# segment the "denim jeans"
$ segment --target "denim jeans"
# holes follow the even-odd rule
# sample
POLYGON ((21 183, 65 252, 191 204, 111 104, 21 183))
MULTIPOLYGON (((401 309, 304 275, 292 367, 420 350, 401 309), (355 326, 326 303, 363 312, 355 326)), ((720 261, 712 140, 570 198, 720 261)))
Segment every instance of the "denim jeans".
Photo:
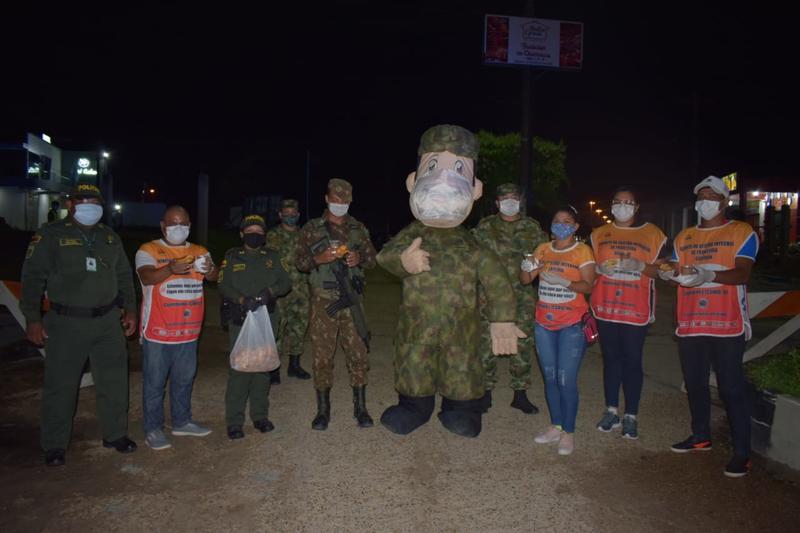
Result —
POLYGON ((641 395, 643 380, 643 348, 648 329, 648 325, 641 326, 597 320, 600 335, 599 339, 603 355, 603 366, 604 386, 606 406, 619 407, 619 390, 622 385, 625 398, 625 414, 637 415, 641 395))
POLYGON ((586 340, 580 323, 557 330, 548 330, 537 323, 534 332, 540 367, 544 378, 546 398, 550 414, 551 424, 560 426, 568 433, 574 433, 579 401, 577 377, 581 362, 586 349, 586 340))
POLYGON ((153 342, 142 338, 143 407, 144 429, 146 433, 153 430, 162 430, 164 425, 164 397, 166 381, 170 380, 169 392, 172 427, 179 427, 191 421, 191 400, 192 388, 197 366, 197 341, 177 344, 168 344, 153 342))
POLYGON ((711 401, 709 383, 710 370, 712 366, 716 374, 719 394, 725 404, 735 456, 750 457, 750 416, 743 365, 743 357, 745 349, 745 339, 742 335, 737 337, 714 337, 710 336, 680 337, 678 343, 681 365, 690 407, 692 432, 695 437, 711 439, 710 412, 711 401))

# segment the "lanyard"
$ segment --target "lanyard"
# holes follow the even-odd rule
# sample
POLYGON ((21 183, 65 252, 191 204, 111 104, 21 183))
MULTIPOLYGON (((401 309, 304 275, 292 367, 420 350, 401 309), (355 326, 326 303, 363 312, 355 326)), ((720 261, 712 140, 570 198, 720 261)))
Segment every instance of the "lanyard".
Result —
POLYGON ((80 233, 87 251, 87 257, 94 257, 93 249, 95 242, 97 233, 94 231, 91 232, 91 238, 87 237, 82 230, 78 229, 79 233, 80 233))

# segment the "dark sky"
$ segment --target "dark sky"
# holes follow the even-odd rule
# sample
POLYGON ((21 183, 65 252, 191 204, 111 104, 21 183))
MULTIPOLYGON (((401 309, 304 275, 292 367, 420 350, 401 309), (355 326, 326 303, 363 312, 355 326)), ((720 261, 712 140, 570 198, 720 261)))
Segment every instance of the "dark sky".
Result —
MULTIPOLYGON (((419 135, 429 126, 444 122, 499 132, 518 131, 521 121, 521 73, 518 69, 481 66, 483 13, 521 15, 524 2, 429 2, 380 1, 325 2, 324 8, 300 1, 279 9, 273 1, 260 8, 234 2, 216 2, 200 9, 196 3, 114 11, 109 2, 92 8, 42 6, 2 16, 2 132, 4 140, 27 131, 49 133, 57 145, 69 148, 106 148, 113 153, 111 167, 123 195, 133 200, 143 181, 158 187, 163 201, 193 204, 195 175, 202 170, 211 174, 217 215, 249 193, 304 196, 305 153, 311 150, 312 212, 320 210, 326 179, 335 176, 349 178, 356 188, 352 212, 375 228, 396 230, 410 220, 403 178, 413 169, 419 135)), ((583 21, 585 25, 584 68, 580 73, 538 72, 534 88, 534 133, 567 143, 570 184, 564 199, 576 203, 607 195, 618 184, 631 184, 651 198, 679 198, 701 176, 745 169, 756 174, 795 175, 794 157, 799 111, 794 71, 798 59, 794 19, 763 7, 735 8, 732 3, 670 2, 658 10, 652 2, 537 0, 536 17, 583 21), (696 132, 699 147, 698 178, 692 168, 692 131, 696 132), (693 105, 698 103, 697 128, 693 130, 693 105)))

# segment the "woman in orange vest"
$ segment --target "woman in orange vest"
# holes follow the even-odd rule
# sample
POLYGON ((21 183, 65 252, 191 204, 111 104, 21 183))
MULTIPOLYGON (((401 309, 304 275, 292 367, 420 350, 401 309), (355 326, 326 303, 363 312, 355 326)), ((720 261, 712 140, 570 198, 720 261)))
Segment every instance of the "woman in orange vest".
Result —
POLYGON ((520 282, 526 286, 539 277, 538 300, 536 307, 534 335, 540 366, 545 382, 545 392, 552 425, 534 439, 541 444, 558 442, 558 455, 570 455, 574 449, 574 435, 578 406, 577 376, 587 344, 582 325, 582 317, 589 311, 585 295, 591 292, 595 274, 594 258, 590 247, 576 240, 575 233, 579 227, 576 210, 570 206, 556 210, 550 229, 555 240, 538 246, 531 259, 524 259, 520 265, 520 282))
POLYGON ((606 410, 596 427, 599 431, 608 432, 622 425, 622 436, 629 439, 638 439, 637 416, 643 381, 643 347, 649 324, 655 320, 655 279, 658 275, 657 261, 663 252, 667 236, 653 224, 636 221, 639 205, 633 192, 629 188, 621 187, 615 193, 610 204, 614 222, 597 228, 591 233, 591 243, 597 263, 597 277, 591 297, 591 308, 597 320, 603 357, 606 410), (625 394, 625 410, 622 420, 618 412, 620 386, 625 394))

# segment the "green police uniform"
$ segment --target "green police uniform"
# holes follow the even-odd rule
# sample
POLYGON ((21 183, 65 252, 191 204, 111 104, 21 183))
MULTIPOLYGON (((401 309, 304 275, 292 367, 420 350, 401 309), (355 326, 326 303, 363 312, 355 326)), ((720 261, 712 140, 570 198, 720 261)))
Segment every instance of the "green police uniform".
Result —
POLYGON ((128 405, 128 357, 124 333, 120 323, 119 307, 136 316, 136 302, 131 268, 119 237, 113 230, 99 223, 89 228, 80 226, 69 218, 45 224, 34 236, 28 248, 22 272, 22 293, 20 307, 28 323, 42 322, 47 334, 44 383, 42 399, 41 443, 43 450, 66 449, 69 442, 81 374, 88 356, 96 389, 98 415, 104 440, 111 442, 126 436, 128 405), (41 299, 45 289, 52 308, 42 319, 41 299))
POLYGON ((291 280, 292 290, 288 295, 278 300, 277 305, 280 315, 280 322, 276 331, 280 338, 279 351, 280 355, 299 356, 303 352, 305 336, 308 328, 310 299, 308 283, 308 274, 299 271, 295 264, 295 254, 299 241, 300 233, 299 229, 290 230, 281 225, 267 232, 267 246, 278 251, 291 280))
POLYGON ((484 393, 484 368, 479 350, 480 318, 476 303, 479 282, 488 296, 484 312, 491 322, 514 322, 516 305, 508 275, 494 252, 480 245, 467 229, 460 227, 446 229, 428 227, 416 221, 405 228, 383 247, 377 258, 380 265, 403 280, 403 297, 395 340, 395 388, 402 396, 425 397, 438 393, 451 400, 462 401, 480 399, 484 393), (430 271, 411 276, 403 267, 400 256, 416 237, 422 237, 421 248, 429 253, 430 271))
MULTIPOLYGON (((542 243, 547 242, 548 238, 536 221, 531 218, 523 216, 513 221, 505 221, 497 214, 483 218, 472 231, 481 246, 496 253, 507 272, 516 296, 516 322, 518 327, 529 336, 518 340, 518 354, 511 356, 510 363, 511 382, 510 387, 514 390, 526 390, 531 385, 531 369, 534 356, 534 317, 536 301, 536 291, 532 285, 524 286, 519 282, 519 266, 526 253, 531 253, 542 243)), ((482 323, 480 349, 486 374, 486 390, 493 390, 497 381, 497 357, 492 353, 489 329, 489 319, 485 309, 486 293, 481 289, 479 296, 482 323)))
MULTIPOLYGON (((286 294, 291 290, 291 280, 277 251, 264 247, 253 250, 249 250, 243 247, 236 247, 227 251, 222 264, 218 281, 221 295, 232 303, 233 318, 229 327, 229 348, 232 349, 240 331, 244 313, 239 312, 238 303, 242 297, 258 297, 265 289, 269 289, 272 298, 277 298, 286 294)), ((230 368, 225 397, 227 426, 241 426, 245 419, 245 408, 249 396, 250 404, 250 415, 253 423, 268 419, 268 396, 270 387, 269 372, 256 373, 242 372, 230 368)), ((273 331, 277 331, 279 320, 279 310, 270 308, 270 318, 273 331)))

